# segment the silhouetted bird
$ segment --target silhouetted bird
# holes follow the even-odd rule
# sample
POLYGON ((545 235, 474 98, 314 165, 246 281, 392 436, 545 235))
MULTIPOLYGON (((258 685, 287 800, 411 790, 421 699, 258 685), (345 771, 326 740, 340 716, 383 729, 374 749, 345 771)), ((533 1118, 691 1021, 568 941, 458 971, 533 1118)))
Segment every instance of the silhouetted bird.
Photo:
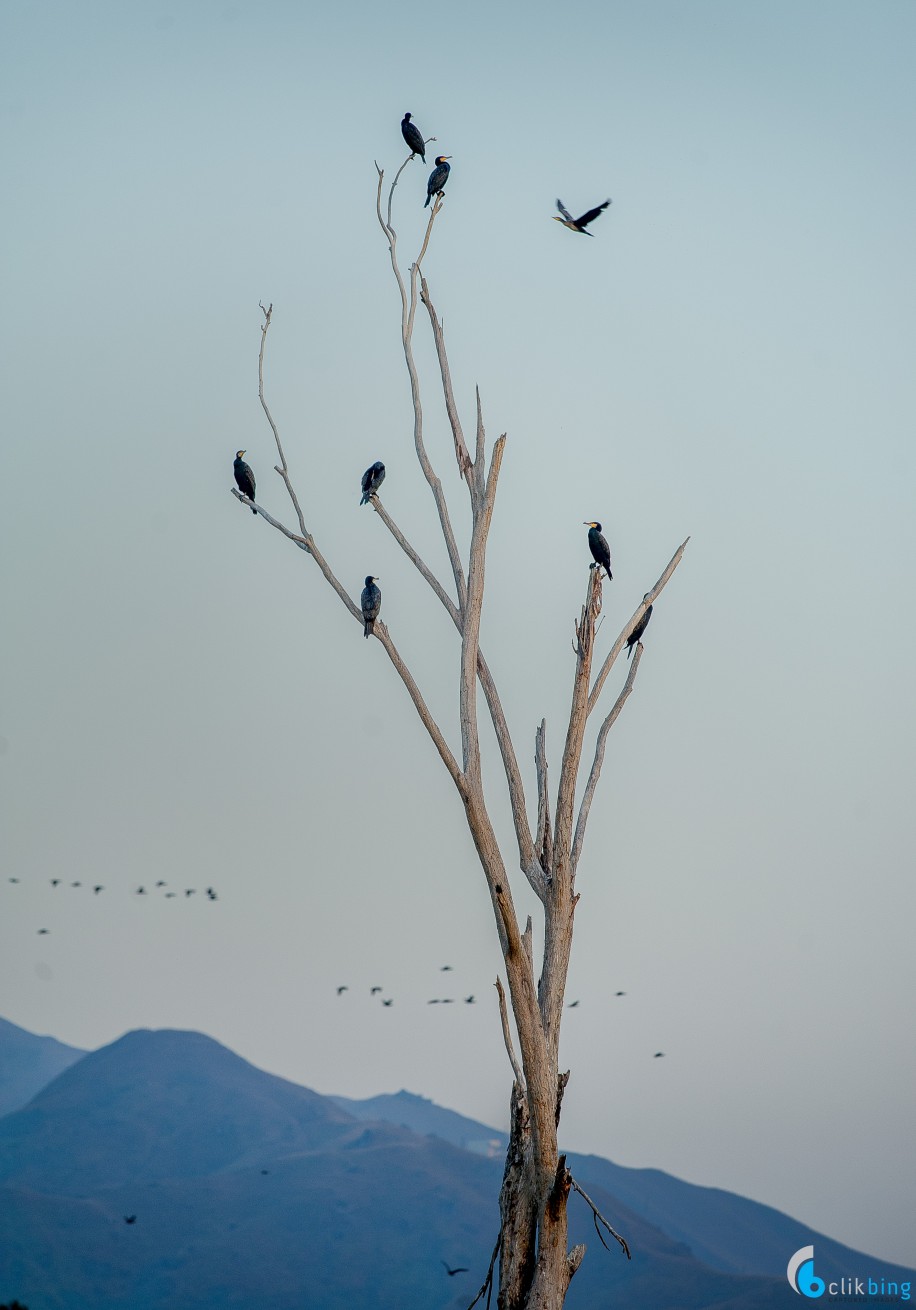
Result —
POLYGON ((401 123, 402 136, 413 155, 419 155, 425 165, 425 142, 422 134, 418 128, 411 120, 412 114, 406 111, 401 123))
POLYGON ((163 887, 167 885, 166 880, 158 880, 155 884, 156 887, 163 887))
POLYGON ((105 889, 103 885, 94 885, 93 890, 94 894, 98 894, 101 890, 105 889))
POLYGON ((215 891, 211 886, 206 889, 206 894, 209 900, 216 901, 218 897, 215 891))
POLYGON ((383 1006, 388 1007, 393 1006, 393 999, 384 999, 383 997, 382 1002, 383 1006))
POLYGON ((361 480, 362 498, 359 504, 366 504, 370 498, 376 494, 385 478, 386 472, 384 463, 377 461, 364 473, 361 480))
POLYGON ((427 1001, 427 1005, 438 1004, 440 1003, 439 998, 435 998, 427 1001))
POLYGON ((164 894, 166 899, 170 898, 174 898, 177 894, 174 892, 168 892, 164 894))
POLYGON ((141 886, 137 888, 136 895, 145 895, 146 893, 145 887, 141 886))
POLYGON ((441 1002, 443 1004, 449 1004, 454 1003, 454 998, 443 998, 441 1002))
POLYGON ((81 884, 82 885, 80 881, 75 881, 71 883, 71 887, 76 888, 81 887, 81 884))
POLYGON ((49 935, 49 930, 45 928, 41 928, 43 929, 37 930, 37 935, 49 935))
POLYGON ((568 1004, 568 1008, 575 1008, 580 1005, 580 1001, 578 999, 568 1004))
POLYGON ((660 1051, 656 1052, 653 1058, 663 1058, 665 1053, 660 1051))
POLYGON ((361 608, 364 621, 364 635, 367 639, 374 630, 374 623, 380 613, 381 603, 381 591, 375 584, 378 579, 368 574, 365 580, 365 586, 361 595, 361 608))
POLYGON ((381 986, 373 986, 370 990, 370 994, 374 995, 381 992, 383 990, 381 986))
POLYGON ((593 234, 585 231, 586 226, 599 216, 611 203, 610 199, 585 213, 575 220, 560 200, 557 198, 557 207, 562 217, 554 216, 554 221, 558 221, 570 229, 585 235, 593 236, 593 234))
POLYGON ((338 996, 342 995, 345 991, 349 990, 348 985, 342 985, 337 987, 336 991, 338 996))
POLYGON ((443 1259, 441 1262, 444 1266, 449 1277, 451 1277, 463 1272, 468 1272, 468 1269, 464 1267, 451 1268, 443 1259))
POLYGON ((60 885, 62 879, 57 878, 50 880, 52 887, 60 885))
POLYGON ((447 965, 445 966, 441 966, 440 971, 453 971, 453 966, 447 965))
MULTIPOLYGON (((256 489, 255 477, 251 468, 242 458, 246 452, 245 450, 238 450, 233 465, 235 480, 240 491, 253 502, 255 497, 256 489)), ((257 514, 256 509, 252 506, 252 514, 257 514)))
POLYGON ((261 1172, 262 1175, 267 1175, 269 1174, 269 1170, 265 1169, 262 1169, 261 1172))
POLYGON ((424 207, 428 206, 433 195, 441 195, 448 179, 450 171, 450 165, 445 161, 452 157, 439 155, 436 159, 436 166, 430 175, 428 181, 427 196, 424 207))
POLYGON ((470 995, 465 998, 465 1004, 472 1004, 476 1003, 474 995, 470 995))
POLYGON ((617 991, 615 994, 616 997, 622 997, 626 995, 626 991, 617 991))
POLYGON ((7 880, 11 883, 16 884, 20 883, 20 879, 16 877, 11 877, 7 880))
POLYGON ((135 1224, 137 1217, 135 1214, 128 1216, 124 1216, 124 1220, 126 1224, 130 1225, 135 1224))
POLYGON ((650 604, 640 620, 632 631, 627 640, 627 659, 631 656, 633 647, 639 642, 643 635, 651 617, 654 606, 650 604))
POLYGON ((589 547, 595 563, 605 569, 608 579, 612 579, 610 550, 607 542, 602 533, 602 525, 596 521, 584 524, 589 527, 588 540, 589 547))
POLYGON ((196 889, 185 889, 185 893, 186 897, 190 897, 192 895, 196 893, 196 889))

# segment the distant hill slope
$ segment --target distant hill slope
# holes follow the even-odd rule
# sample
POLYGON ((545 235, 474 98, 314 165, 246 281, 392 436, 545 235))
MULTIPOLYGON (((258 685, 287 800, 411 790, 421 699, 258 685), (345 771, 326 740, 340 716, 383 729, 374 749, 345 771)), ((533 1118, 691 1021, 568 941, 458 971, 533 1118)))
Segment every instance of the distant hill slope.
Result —
MULTIPOLYGON (((815 1244, 818 1275, 838 1279, 857 1270, 872 1270, 875 1277, 897 1281, 916 1280, 914 1271, 856 1252, 775 1209, 724 1190, 690 1184, 658 1170, 622 1167, 595 1155, 568 1154, 570 1171, 592 1196, 594 1186, 686 1246, 706 1265, 728 1273, 767 1275, 784 1271, 790 1256, 803 1245, 815 1244)), ((473 1150, 485 1141, 507 1142, 505 1134, 403 1090, 395 1094, 372 1097, 362 1101, 333 1098, 357 1118, 380 1118, 473 1150)))
POLYGON ((0 1017, 0 1116, 18 1109, 24 1105, 57 1075, 83 1057, 87 1052, 66 1045, 50 1037, 37 1036, 5 1020, 0 1017))
MULTIPOLYGON (((0 1120, 0 1295, 45 1310, 222 1310, 268 1306, 273 1310, 392 1310, 455 1310, 466 1307, 483 1278, 498 1228, 497 1201, 503 1163, 382 1121, 361 1122, 329 1099, 256 1069, 212 1040, 194 1032, 133 1032, 67 1069, 25 1107, 0 1120), (448 1279, 441 1261, 467 1266, 469 1273, 448 1279)), ((567 1302, 570 1310, 704 1310, 777 1310, 793 1295, 783 1278, 740 1275, 712 1268, 595 1183, 595 1200, 610 1212, 633 1246, 633 1261, 599 1246, 585 1205, 572 1208, 571 1241, 586 1240, 590 1249, 567 1302)))

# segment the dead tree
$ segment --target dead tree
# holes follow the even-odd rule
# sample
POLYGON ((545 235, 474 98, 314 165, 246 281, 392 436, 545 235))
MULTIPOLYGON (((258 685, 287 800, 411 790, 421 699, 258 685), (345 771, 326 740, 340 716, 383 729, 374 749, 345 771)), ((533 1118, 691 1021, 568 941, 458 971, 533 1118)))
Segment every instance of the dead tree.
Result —
MULTIPOLYGON (((491 670, 479 645, 486 553, 506 435, 493 442, 488 461, 482 410, 478 392, 473 459, 467 447, 453 391, 443 333, 421 266, 445 199, 436 197, 419 254, 405 277, 399 264, 391 204, 405 161, 391 185, 383 213, 383 171, 378 168, 377 217, 388 247, 401 305, 401 336, 412 396, 416 455, 434 500, 452 572, 450 586, 437 579, 375 494, 370 501, 381 521, 450 616, 461 644, 458 707, 462 751, 456 758, 381 618, 373 631, 400 678, 458 792, 491 899, 508 988, 509 1007, 501 981, 496 980, 502 1029, 513 1074, 510 1139, 500 1199, 501 1232, 483 1291, 492 1291, 493 1268, 499 1256, 499 1310, 560 1310, 585 1246, 568 1247, 567 1200, 571 1188, 582 1194, 557 1147, 562 1096, 569 1074, 559 1072, 558 1047, 577 900, 576 874, 608 735, 634 687, 644 647, 637 644, 624 684, 598 729, 594 753, 577 810, 576 795, 587 725, 599 706, 603 687, 631 632, 662 592, 681 559, 687 543, 682 544, 624 626, 596 673, 593 667, 597 623, 602 607, 601 568, 590 567, 584 603, 575 626, 572 701, 555 796, 549 791, 545 721, 535 731, 537 816, 530 822, 520 767, 491 670), (412 343, 418 306, 426 311, 437 355, 441 385, 459 472, 469 496, 472 526, 468 548, 463 555, 454 532, 445 493, 425 447, 420 383, 412 343), (514 825, 519 866, 543 909, 543 956, 535 965, 531 918, 520 928, 506 863, 492 824, 482 781, 478 715, 478 687, 483 696, 499 745, 514 825)), ((279 452, 276 470, 285 483, 299 526, 291 529, 233 488, 233 494, 312 558, 353 618, 362 625, 361 609, 337 577, 308 528, 305 513, 295 491, 280 436, 264 397, 264 354, 273 306, 263 307, 259 361, 259 396, 279 452)), ((592 1206, 597 1230, 599 1217, 629 1255, 626 1244, 592 1206)))

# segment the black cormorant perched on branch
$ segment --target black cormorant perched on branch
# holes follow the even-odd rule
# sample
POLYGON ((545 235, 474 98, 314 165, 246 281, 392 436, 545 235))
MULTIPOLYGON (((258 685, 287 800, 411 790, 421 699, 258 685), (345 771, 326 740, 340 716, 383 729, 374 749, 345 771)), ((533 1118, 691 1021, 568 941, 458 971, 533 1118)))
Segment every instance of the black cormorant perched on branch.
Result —
POLYGON ((651 617, 653 606, 650 604, 644 614, 630 634, 627 640, 627 659, 631 656, 633 647, 638 643, 643 635, 651 617))
POLYGON ((365 579, 365 586, 361 595, 361 608, 364 621, 364 635, 367 639, 374 630, 374 623, 380 613, 381 603, 381 590, 375 585, 378 579, 369 574, 365 579))
POLYGON ((602 534, 602 526, 600 522, 595 521, 584 524, 589 527, 588 540, 589 547, 595 563, 605 569, 608 579, 612 579, 610 551, 608 543, 602 534))
POLYGON ((435 159, 436 166, 430 175, 428 181, 427 197, 424 206, 428 206, 433 195, 441 195, 449 176, 451 166, 445 161, 452 157, 439 155, 435 159))
POLYGON ((554 221, 558 221, 570 229, 585 235, 593 236, 593 234, 585 231, 587 225, 599 216, 611 203, 610 199, 585 213, 578 218, 574 219, 561 200, 557 199, 557 207, 562 217, 554 216, 554 221))
MULTIPOLYGON (((240 491, 251 500, 255 499, 256 488, 255 479, 252 469, 242 458, 246 452, 245 450, 238 450, 233 465, 235 480, 240 491)), ((256 515, 258 511, 252 506, 252 513, 256 515)))
POLYGON ((377 461, 362 475, 361 488, 363 493, 360 505, 368 502, 370 498, 376 494, 385 478, 386 472, 384 463, 377 461))
POLYGON ((403 137, 412 154, 420 156, 424 164, 426 163, 425 154, 425 142, 422 134, 416 125, 410 121, 412 116, 410 112, 406 112, 401 123, 401 129, 403 137))

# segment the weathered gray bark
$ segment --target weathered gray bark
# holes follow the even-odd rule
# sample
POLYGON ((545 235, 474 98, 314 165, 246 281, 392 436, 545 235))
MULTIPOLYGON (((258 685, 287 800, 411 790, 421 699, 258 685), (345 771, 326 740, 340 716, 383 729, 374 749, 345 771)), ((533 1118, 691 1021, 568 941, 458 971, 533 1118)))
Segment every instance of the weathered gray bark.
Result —
MULTIPOLYGON (((558 1149, 557 1134, 563 1092, 569 1075, 558 1067, 560 1030, 577 899, 575 880, 590 808, 601 770, 608 734, 632 691, 643 650, 638 644, 622 690, 599 730, 587 783, 576 813, 576 793, 587 726, 603 686, 631 631, 668 583, 687 545, 682 544, 620 633, 594 680, 592 676, 595 637, 602 601, 601 569, 589 569, 584 603, 575 630, 572 700, 554 806, 550 805, 545 722, 536 730, 537 820, 532 833, 521 772, 493 676, 479 646, 487 548, 506 436, 496 439, 487 462, 486 437, 478 394, 473 460, 467 448, 453 392, 442 328, 420 267, 444 201, 440 194, 433 205, 422 247, 406 283, 397 260, 397 236, 391 222, 394 191, 407 160, 395 177, 384 216, 382 210, 383 171, 378 170, 377 219, 386 238, 401 302, 401 335, 412 395, 415 451, 435 502, 453 577, 454 597, 420 557, 377 496, 369 503, 452 619, 461 639, 458 710, 462 759, 455 758, 384 623, 377 619, 373 631, 398 673, 459 794, 491 898, 502 953, 520 1059, 516 1056, 503 988, 497 979, 501 1019, 513 1073, 510 1140, 500 1198, 501 1220, 498 1305, 501 1310, 559 1310, 586 1248, 568 1249, 567 1200, 573 1181, 558 1149), (425 450, 420 382, 411 344, 419 302, 426 307, 437 355, 443 397, 451 428, 459 474, 466 485, 473 517, 466 562, 456 540, 443 487, 425 450), (481 767, 477 694, 480 686, 499 745, 513 818, 519 866, 543 906, 545 943, 538 973, 533 959, 531 921, 520 930, 505 861, 489 817, 481 767)), ((272 308, 265 307, 259 362, 259 396, 277 445, 280 473, 297 516, 299 531, 292 531, 255 504, 256 512, 312 557, 354 619, 362 623, 359 606, 342 585, 314 541, 291 480, 279 433, 263 396, 263 361, 272 308)))

